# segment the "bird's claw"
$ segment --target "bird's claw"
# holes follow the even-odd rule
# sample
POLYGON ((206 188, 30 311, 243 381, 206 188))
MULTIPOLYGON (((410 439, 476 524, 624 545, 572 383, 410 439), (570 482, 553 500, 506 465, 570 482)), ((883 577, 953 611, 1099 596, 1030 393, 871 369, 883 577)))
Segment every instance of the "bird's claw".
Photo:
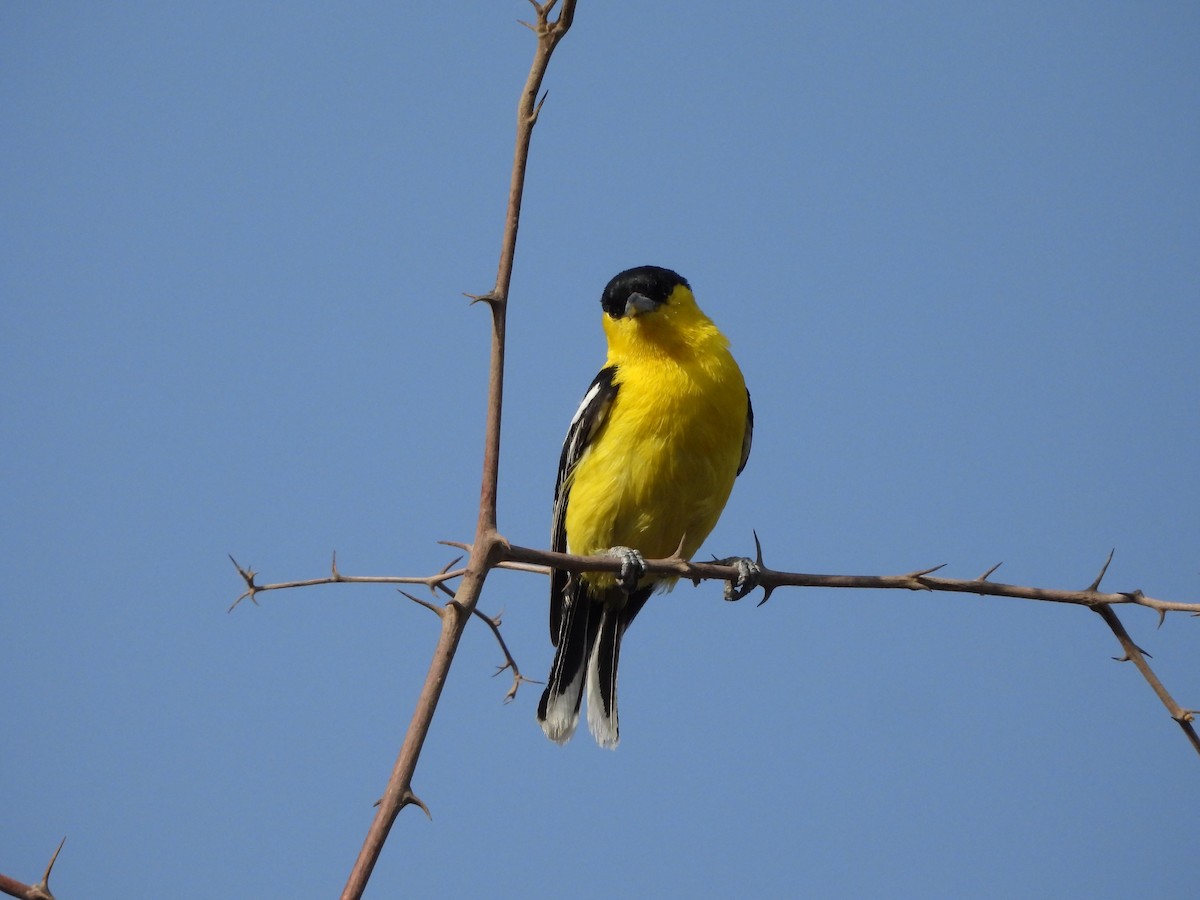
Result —
POLYGON ((618 585, 624 593, 629 594, 634 592, 645 573, 645 564, 644 559, 640 552, 629 547, 617 546, 606 551, 604 555, 616 558, 621 560, 621 570, 617 577, 618 585))
POLYGON ((725 583, 724 592, 724 600, 729 601, 736 601, 742 599, 758 587, 761 579, 762 569, 758 563, 746 557, 730 557, 714 561, 718 564, 730 566, 737 570, 738 574, 736 580, 725 583))

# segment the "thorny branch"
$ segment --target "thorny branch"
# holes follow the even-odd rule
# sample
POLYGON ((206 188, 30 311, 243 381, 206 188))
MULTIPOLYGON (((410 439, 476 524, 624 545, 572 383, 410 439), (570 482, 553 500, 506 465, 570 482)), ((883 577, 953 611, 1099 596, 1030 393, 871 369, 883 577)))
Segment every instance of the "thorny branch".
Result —
MULTIPOLYGON (((763 564, 759 554, 757 585, 765 590, 759 606, 766 602, 778 587, 800 587, 900 589, 966 593, 1090 606, 1132 604, 1159 611, 1161 619, 1169 611, 1189 612, 1200 615, 1200 604, 1154 599, 1139 591, 1108 593, 1098 591, 1099 580, 1086 590, 1062 590, 1007 584, 988 580, 999 566, 995 566, 978 578, 968 580, 934 577, 932 573, 942 569, 943 565, 896 575, 825 575, 773 570, 763 564)), ((620 572, 620 560, 610 557, 595 556, 585 557, 509 545, 505 552, 504 561, 541 565, 573 572, 620 572)), ((671 558, 645 561, 647 574, 672 575, 698 583, 702 580, 732 581, 740 573, 732 565, 691 561, 676 556, 671 558)))
MULTIPOLYGON (((495 286, 485 294, 472 298, 489 305, 492 321, 480 501, 475 537, 453 600, 440 609, 441 631, 421 693, 378 808, 342 893, 343 900, 361 898, 396 816, 407 805, 420 803, 412 789, 412 779, 445 682, 463 632, 475 609, 487 575, 501 559, 505 542, 497 528, 497 504, 507 305, 513 270, 527 164, 533 130, 546 97, 537 98, 553 52, 572 24, 576 0, 563 0, 556 19, 552 15, 559 0, 530 0, 535 16, 534 23, 525 23, 536 35, 534 55, 518 104, 512 171, 495 286)), ((253 598, 252 580, 247 584, 253 598)))
MULTIPOLYGON (((778 587, 799 587, 914 590, 963 593, 1079 605, 1094 609, 1111 629, 1126 654, 1119 661, 1132 661, 1199 754, 1200 738, 1193 723, 1196 712, 1179 706, 1152 670, 1143 651, 1130 638, 1112 607, 1125 604, 1144 607, 1158 612, 1160 626, 1168 612, 1186 612, 1200 616, 1200 604, 1151 598, 1139 590, 1124 592, 1101 592, 1100 584, 1114 555, 1111 551, 1094 580, 1083 590, 1052 589, 1003 583, 989 580, 1001 564, 994 565, 976 579, 956 579, 934 576, 944 565, 893 575, 826 575, 773 570, 764 564, 761 545, 755 535, 756 553, 754 586, 764 589, 758 605, 764 605, 778 587)), ((551 567, 576 573, 620 571, 621 561, 611 556, 580 556, 504 544, 494 567, 547 573, 551 567)), ((703 580, 718 580, 732 586, 742 572, 726 562, 694 562, 676 554, 669 558, 645 561, 646 573, 674 576, 699 584, 703 580)), ((346 576, 259 586, 253 582, 254 573, 237 568, 249 587, 243 597, 267 590, 355 580, 390 583, 418 583, 452 595, 445 582, 463 574, 463 569, 452 569, 454 561, 433 576, 353 579, 346 576)), ((515 679, 504 701, 513 699, 523 678, 501 637, 498 618, 494 621, 475 610, 490 626, 508 662, 499 671, 511 668, 515 679)), ((444 540, 447 545, 470 552, 473 548, 468 544, 444 540)))
MULTIPOLYGON (((1017 585, 991 581, 990 576, 1000 567, 999 563, 977 578, 968 580, 932 577, 932 573, 943 569, 943 565, 896 575, 827 575, 772 570, 763 565, 760 557, 756 586, 765 590, 759 606, 767 601, 777 587, 799 587, 902 589, 966 593, 1089 606, 1136 605, 1158 611, 1161 623, 1167 612, 1187 612, 1200 616, 1200 604, 1159 599, 1147 596, 1140 590, 1112 593, 1099 591, 1099 577, 1085 590, 1061 590, 1017 585)), ((433 588, 463 575, 465 568, 452 569, 454 561, 435 574, 427 576, 344 576, 335 569, 329 577, 262 585, 253 581, 257 573, 234 563, 248 587, 234 602, 230 611, 246 598, 254 601, 259 592, 340 583, 422 584, 433 588)), ((551 567, 573 572, 620 572, 621 561, 612 557, 575 555, 508 545, 496 567, 544 573, 551 567)), ((716 562, 695 562, 677 556, 663 559, 645 561, 647 573, 676 576, 697 583, 703 580, 732 581, 739 573, 733 566, 716 562)), ((469 551, 472 545, 456 542, 442 542, 469 551)))
MULTIPOLYGON (((523 676, 500 631, 502 612, 491 618, 476 607, 472 613, 486 624, 492 632, 505 659, 505 663, 498 667, 493 677, 511 669, 513 676, 513 683, 504 698, 505 704, 514 700, 520 685, 524 683, 543 683, 523 676)), ((431 611, 441 618, 445 617, 445 608, 419 598, 401 589, 400 593, 413 602, 431 611)), ((438 582, 433 587, 451 598, 450 603, 455 603, 454 598, 455 594, 444 583, 438 582)), ((464 574, 465 570, 459 570, 451 575, 452 578, 464 574)), ((532 567, 524 566, 525 569, 544 570, 540 567, 532 567)), ((444 573, 450 566, 443 568, 444 573)))
POLYGON ((338 571, 336 553, 333 556, 330 575, 326 577, 264 585, 257 584, 255 580, 258 573, 249 567, 243 567, 230 554, 229 558, 246 584, 247 589, 235 599, 228 611, 232 612, 243 600, 249 600, 257 605, 257 594, 264 592, 276 590, 344 583, 377 584, 424 584, 432 589, 437 585, 461 576, 466 569, 451 569, 459 560, 454 560, 440 572, 431 576, 416 577, 394 576, 345 576, 338 571))
MULTIPOLYGON (((989 580, 1000 564, 993 566, 976 579, 964 580, 932 576, 945 565, 889 576, 824 575, 776 571, 763 564, 761 545, 756 535, 756 586, 763 587, 763 596, 758 605, 765 603, 776 588, 787 586, 924 590, 965 593, 1081 605, 1095 610, 1109 626, 1125 651, 1124 660, 1132 661, 1183 731, 1195 750, 1200 754, 1200 738, 1194 726, 1195 711, 1182 708, 1172 697, 1151 669, 1143 652, 1132 642, 1112 607, 1121 603, 1143 606, 1158 611, 1160 625, 1169 611, 1188 612, 1200 616, 1200 604, 1155 599, 1147 596, 1140 590, 1116 593, 1100 592, 1099 587, 1113 556, 1111 552, 1093 582, 1082 591, 1051 589, 1000 583, 989 580)), ((506 549, 505 561, 540 564, 574 572, 601 571, 619 572, 620 560, 609 557, 579 557, 509 545, 506 549)), ((716 579, 732 584, 741 574, 738 568, 722 563, 696 563, 676 556, 667 559, 646 561, 646 572, 682 577, 697 583, 705 579, 716 579)))
POLYGON ((1147 654, 1133 642, 1109 604, 1102 603, 1092 607, 1105 621, 1125 650, 1125 656, 1117 659, 1121 661, 1132 661, 1167 709, 1171 716, 1179 725, 1195 750, 1200 754, 1200 738, 1194 725, 1195 710, 1186 710, 1179 706, 1152 670, 1146 660, 1147 654))
MULTIPOLYGON (((337 583, 425 584, 431 591, 453 596, 444 606, 411 598, 437 613, 442 628, 419 699, 370 829, 343 891, 343 899, 361 897, 395 818, 405 806, 414 805, 430 813, 412 789, 413 774, 461 635, 473 614, 487 621, 500 646, 515 680, 506 699, 511 699, 523 679, 500 634, 499 619, 489 619, 476 609, 486 576, 496 567, 530 570, 551 566, 574 572, 616 570, 620 563, 610 558, 580 557, 510 546, 497 530, 497 496, 507 308, 531 136, 547 97, 540 89, 553 51, 572 24, 576 0, 563 0, 556 19, 551 17, 559 0, 529 0, 535 13, 534 22, 523 22, 535 35, 538 43, 519 102, 512 173, 495 287, 482 295, 467 295, 491 309, 492 329, 479 515, 473 542, 460 545, 468 554, 466 564, 456 569, 457 559, 434 575, 419 577, 342 576, 334 563, 329 577, 260 586, 253 570, 234 563, 247 588, 230 609, 247 599, 257 604, 257 595, 268 591, 337 583), (447 584, 459 580, 453 592, 447 584)), ((1200 746, 1192 723, 1193 713, 1178 706, 1150 671, 1143 654, 1129 639, 1111 607, 1118 604, 1135 604, 1157 610, 1161 618, 1169 611, 1200 612, 1200 604, 1175 603, 1146 597, 1139 591, 1112 594, 1099 592, 1099 577, 1087 591, 1060 591, 990 582, 995 567, 970 582, 933 576, 938 567, 891 576, 835 576, 773 571, 762 564, 760 547, 754 584, 764 589, 763 603, 778 587, 799 586, 953 591, 1083 605, 1096 610, 1115 633, 1126 653, 1150 683, 1199 752, 1200 746)), ((675 557, 647 562, 647 572, 691 579, 739 580, 737 589, 726 593, 732 600, 748 592, 742 581, 746 570, 719 562, 697 563, 675 557)))
POLYGON ((65 835, 48 863, 41 880, 36 885, 27 885, 0 873, 0 892, 25 900, 55 900, 54 896, 49 889, 48 881, 53 868, 65 842, 65 835))

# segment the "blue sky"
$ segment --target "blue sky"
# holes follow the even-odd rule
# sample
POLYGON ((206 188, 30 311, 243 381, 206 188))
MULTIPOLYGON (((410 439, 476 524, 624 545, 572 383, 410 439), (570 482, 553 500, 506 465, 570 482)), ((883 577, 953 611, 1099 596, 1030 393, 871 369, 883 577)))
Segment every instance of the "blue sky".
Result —
MULTIPOLYGON (((439 539, 470 539, 478 494, 488 320, 461 297, 493 285, 511 158, 515 104, 532 51, 525 3, 482 4, 5 4, 0 10, 0 251, 4 585, 1 592, 0 872, 34 881, 62 834, 69 836, 51 886, 63 897, 255 895, 322 898, 341 890, 392 764, 437 635, 434 617, 385 587, 345 586, 275 594, 226 614, 241 587, 227 552, 274 581, 323 575, 334 550, 345 574, 427 574, 451 559, 439 539)), ((1003 560, 997 580, 1083 588, 1115 546, 1106 587, 1200 601, 1197 365, 1200 325, 1200 10, 1188 4, 606 4, 583 1, 546 80, 550 95, 535 136, 512 297, 499 524, 513 542, 544 547, 559 440, 603 353, 597 298, 612 273, 645 262, 679 269, 732 341, 755 398, 755 450, 707 551, 748 553, 756 529, 773 568, 832 573, 896 573, 946 562, 949 576, 972 577, 1003 560)), ((559 749, 535 725, 536 685, 505 706, 496 645, 482 626, 466 634, 414 784, 434 815, 404 812, 373 878, 370 896, 1191 896, 1200 761, 1096 616, 1082 609, 960 595, 780 590, 766 606, 724 604, 712 583, 655 598, 628 634, 622 661, 622 747, 607 753, 583 735, 559 749)), ((499 572, 483 595, 525 672, 540 679, 550 661, 544 578, 499 572)), ((1200 706, 1200 623, 1122 609, 1127 626, 1183 706, 1200 706)))

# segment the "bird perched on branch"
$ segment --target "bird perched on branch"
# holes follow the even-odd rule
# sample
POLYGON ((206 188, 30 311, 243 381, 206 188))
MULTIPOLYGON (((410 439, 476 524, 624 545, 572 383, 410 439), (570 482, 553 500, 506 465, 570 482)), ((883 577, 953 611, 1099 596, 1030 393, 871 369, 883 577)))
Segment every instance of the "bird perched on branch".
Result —
POLYGON ((591 384, 570 425, 560 458, 553 511, 552 549, 582 555, 614 555, 622 560, 621 572, 572 575, 559 569, 551 572, 550 632, 557 652, 538 709, 538 719, 548 738, 563 744, 574 734, 586 684, 589 728, 600 746, 615 748, 619 739, 616 687, 619 652, 623 634, 655 589, 669 589, 677 579, 645 575, 643 559, 669 557, 678 550, 690 559, 714 527, 750 452, 753 418, 749 394, 725 337, 699 308, 688 282, 676 272, 653 265, 624 270, 609 282, 601 297, 608 360, 591 384))

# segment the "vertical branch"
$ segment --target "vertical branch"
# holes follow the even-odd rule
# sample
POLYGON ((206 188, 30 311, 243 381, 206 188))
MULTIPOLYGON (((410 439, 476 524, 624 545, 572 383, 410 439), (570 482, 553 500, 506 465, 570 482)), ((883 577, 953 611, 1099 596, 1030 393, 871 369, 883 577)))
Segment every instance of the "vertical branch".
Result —
POLYGON ((565 0, 556 20, 548 19, 558 0, 551 0, 543 4, 530 0, 536 12, 536 23, 523 23, 538 37, 535 55, 518 103, 514 157, 502 243, 495 286, 491 292, 480 299, 490 302, 493 319, 493 326, 480 512, 475 543, 477 547, 494 535, 497 527, 497 497, 503 381, 506 311, 514 263, 525 177, 532 135, 545 95, 539 101, 538 94, 553 51, 570 27, 573 19, 575 0, 565 0))
POLYGON ((535 23, 525 23, 537 36, 537 45, 530 71, 519 102, 513 167, 496 284, 490 293, 476 299, 488 302, 492 313, 492 332, 482 481, 476 535, 463 578, 453 600, 438 610, 442 628, 422 690, 388 783, 362 847, 341 896, 345 900, 361 898, 394 821, 406 804, 427 808, 412 791, 412 777, 463 631, 475 608, 488 572, 499 560, 502 540, 497 532, 497 496, 504 361, 506 310, 514 261, 526 167, 532 134, 541 106, 538 94, 553 51, 572 23, 576 0, 565 0, 556 20, 549 16, 559 0, 531 1, 536 13, 535 23))

